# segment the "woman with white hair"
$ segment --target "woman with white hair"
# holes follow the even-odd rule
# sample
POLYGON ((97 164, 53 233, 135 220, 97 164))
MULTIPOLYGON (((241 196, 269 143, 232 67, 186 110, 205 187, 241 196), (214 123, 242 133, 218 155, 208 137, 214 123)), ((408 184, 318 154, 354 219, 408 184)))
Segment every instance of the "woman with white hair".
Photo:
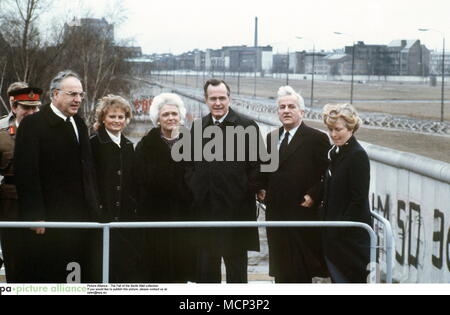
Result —
MULTIPOLYGON (((323 118, 335 147, 329 151, 330 166, 326 174, 325 183, 325 191, 323 207, 323 217, 325 221, 343 221, 360 222, 371 225, 371 215, 369 205, 370 165, 369 159, 366 152, 356 139, 354 135, 359 128, 362 122, 352 105, 345 104, 341 105, 327 105, 324 109, 323 118)), ((359 229, 338 229, 326 228, 323 233, 323 244, 326 263, 334 283, 366 283, 368 275, 367 267, 370 261, 370 240, 366 231, 359 229)))
MULTIPOLYGON (((143 221, 191 221, 190 211, 191 207, 191 194, 184 180, 185 168, 183 162, 175 162, 172 158, 171 149, 176 142, 180 140, 179 128, 184 122, 187 111, 181 98, 175 94, 165 93, 158 96, 153 100, 150 110, 150 116, 156 128, 152 129, 140 142, 136 148, 139 186, 138 210, 143 221)), ((190 240, 190 234, 186 230, 174 229, 148 230, 145 248, 145 259, 148 267, 147 282, 154 283, 185 283, 193 280, 194 268, 194 262, 193 258, 195 253, 190 240)))

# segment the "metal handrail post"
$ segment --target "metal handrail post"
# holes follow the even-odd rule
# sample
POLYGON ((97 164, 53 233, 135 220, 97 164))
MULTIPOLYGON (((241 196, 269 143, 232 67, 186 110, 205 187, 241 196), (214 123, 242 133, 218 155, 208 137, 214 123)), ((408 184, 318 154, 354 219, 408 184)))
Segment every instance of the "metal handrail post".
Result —
POLYGON ((370 257, 370 282, 374 283, 374 275, 376 281, 376 252, 377 236, 373 229, 367 224, 356 222, 322 222, 318 221, 306 222, 299 222, 293 221, 285 222, 281 221, 275 222, 243 222, 239 221, 227 222, 219 222, 208 221, 204 222, 155 222, 145 223, 141 222, 125 223, 111 223, 107 224, 93 223, 74 223, 42 222, 0 222, 0 228, 58 228, 81 229, 103 229, 103 282, 108 284, 109 278, 109 259, 110 229, 125 229, 156 228, 209 228, 213 227, 220 228, 238 228, 245 227, 249 228, 254 227, 292 227, 315 228, 323 227, 336 228, 361 228, 365 230, 369 233, 371 246, 370 257))
POLYGON ((147 223, 143 222, 125 223, 111 223, 109 227, 118 229, 131 228, 135 229, 148 228, 152 228, 156 229, 161 228, 230 228, 253 227, 257 228, 266 227, 293 227, 316 228, 320 227, 339 228, 361 228, 367 231, 370 237, 370 270, 369 283, 376 283, 376 252, 377 236, 374 230, 368 225, 364 223, 354 222, 322 222, 318 221, 314 222, 293 221, 285 222, 281 221, 275 222, 271 221, 261 222, 243 222, 239 221, 227 222, 219 222, 207 221, 205 222, 151 222, 147 223))
POLYGON ((103 230, 103 257, 102 280, 104 284, 110 283, 109 282, 109 275, 110 269, 109 271, 110 263, 110 226, 108 225, 104 225, 103 230))
POLYGON ((386 242, 386 282, 390 284, 393 283, 393 257, 394 241, 394 237, 392 227, 389 221, 380 215, 375 212, 372 212, 372 216, 374 217, 384 225, 384 231, 386 242))

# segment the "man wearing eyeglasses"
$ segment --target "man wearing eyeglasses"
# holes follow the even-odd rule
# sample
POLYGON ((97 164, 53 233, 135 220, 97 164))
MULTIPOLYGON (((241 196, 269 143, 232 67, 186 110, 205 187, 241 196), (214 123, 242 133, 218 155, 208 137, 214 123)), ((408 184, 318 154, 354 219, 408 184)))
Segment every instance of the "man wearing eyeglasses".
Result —
MULTIPOLYGON (((98 208, 97 204, 95 179, 87 126, 78 113, 84 97, 83 88, 79 76, 71 71, 65 71, 58 74, 50 84, 51 104, 45 107, 38 113, 24 119, 18 130, 15 155, 16 177, 21 219, 25 221, 48 222, 86 222, 95 220, 98 208)), ((28 231, 25 238, 29 264, 26 269, 26 283, 41 283, 92 282, 88 252, 89 232, 77 230, 36 228, 28 231)))

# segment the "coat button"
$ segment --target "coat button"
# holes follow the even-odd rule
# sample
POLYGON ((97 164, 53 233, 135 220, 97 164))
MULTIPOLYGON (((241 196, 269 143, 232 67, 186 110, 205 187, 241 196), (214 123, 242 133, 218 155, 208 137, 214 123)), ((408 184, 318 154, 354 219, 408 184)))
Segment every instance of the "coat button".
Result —
POLYGON ((116 202, 116 207, 120 207, 120 202, 116 202))
POLYGON ((121 170, 117 171, 118 176, 121 176, 122 174, 121 170))
POLYGON ((121 186, 117 186, 117 191, 121 191, 121 186))

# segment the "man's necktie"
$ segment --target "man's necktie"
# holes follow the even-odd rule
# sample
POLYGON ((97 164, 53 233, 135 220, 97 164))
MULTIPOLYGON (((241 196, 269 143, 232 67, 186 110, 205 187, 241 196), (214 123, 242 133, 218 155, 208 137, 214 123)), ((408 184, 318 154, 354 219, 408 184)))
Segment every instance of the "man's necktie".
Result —
POLYGON ((280 159, 282 159, 286 153, 288 148, 289 142, 290 133, 288 132, 286 132, 285 136, 280 146, 279 152, 280 154, 280 159))
POLYGON ((74 127, 70 119, 70 117, 68 117, 65 122, 66 127, 73 139, 78 143, 78 140, 75 132, 74 127))

